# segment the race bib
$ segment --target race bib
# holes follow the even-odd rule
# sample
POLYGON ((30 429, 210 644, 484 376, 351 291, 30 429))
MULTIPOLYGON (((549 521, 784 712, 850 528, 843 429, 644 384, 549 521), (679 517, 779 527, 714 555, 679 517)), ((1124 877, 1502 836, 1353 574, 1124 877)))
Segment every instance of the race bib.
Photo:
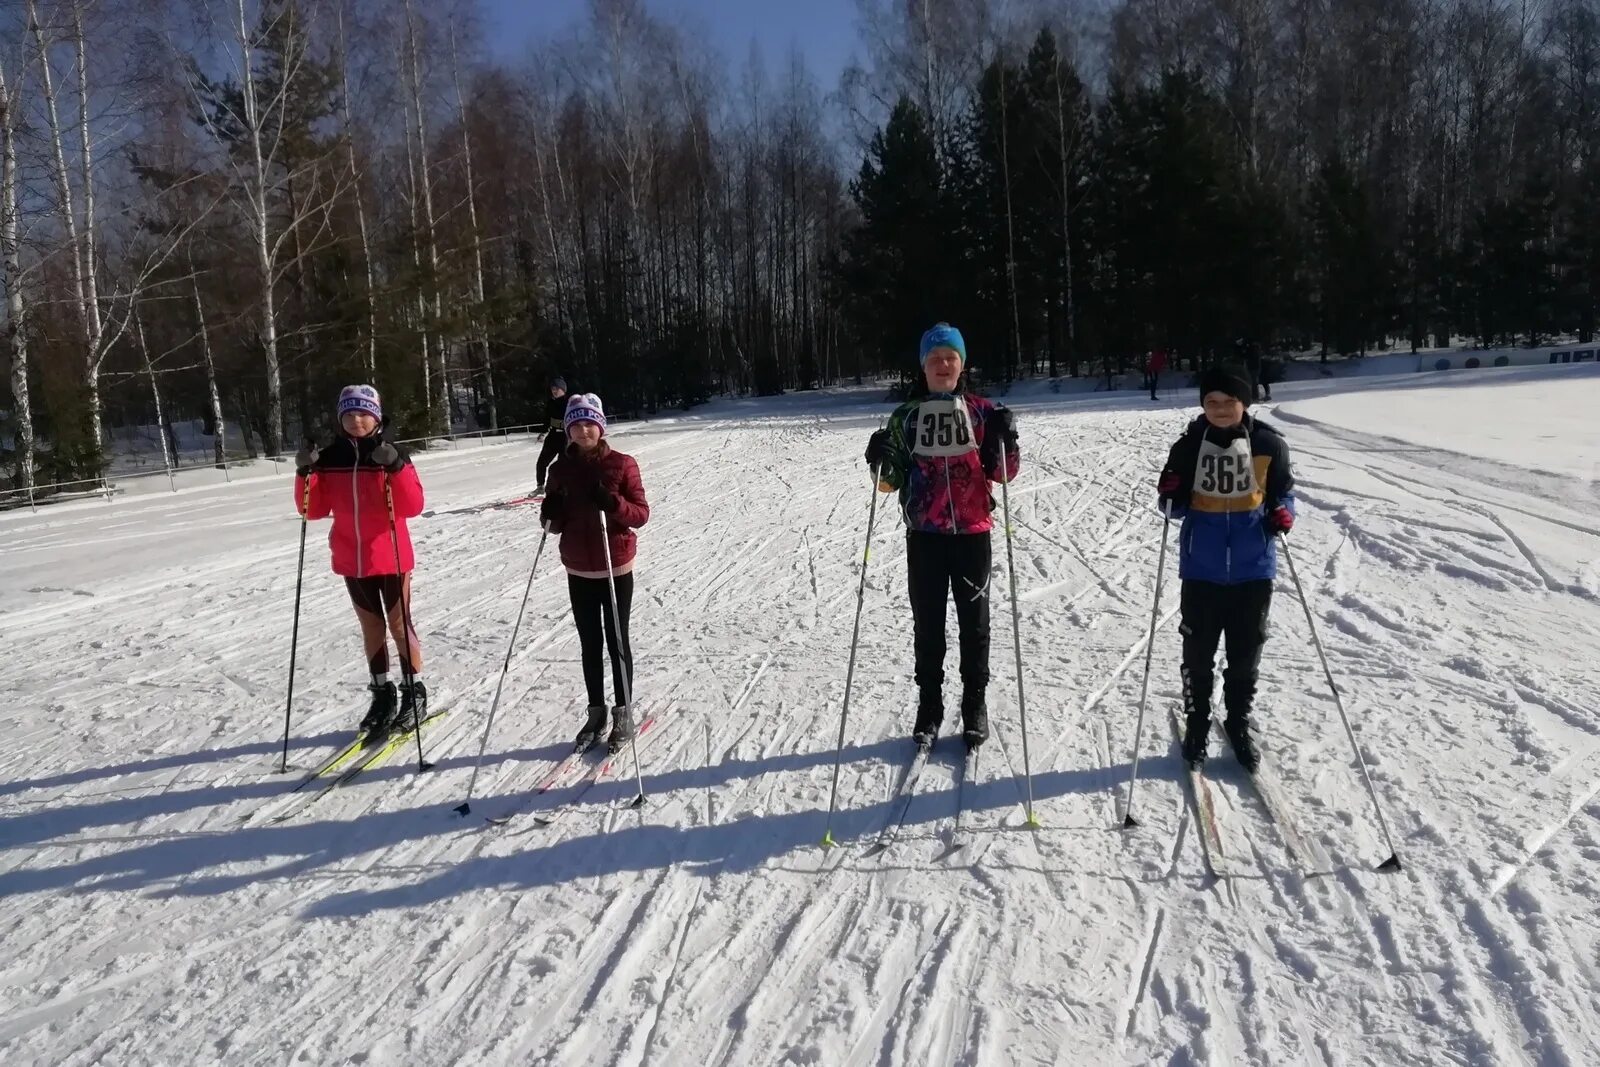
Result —
POLYGON ((910 443, 912 454, 921 457, 954 457, 968 454, 976 449, 976 445, 970 415, 963 400, 953 397, 925 400, 917 407, 913 421, 913 439, 910 443))
POLYGON ((1237 512, 1249 510, 1260 503, 1262 494, 1258 485, 1248 438, 1240 437, 1223 446, 1206 439, 1201 443, 1194 483, 1195 505, 1202 510, 1237 512))

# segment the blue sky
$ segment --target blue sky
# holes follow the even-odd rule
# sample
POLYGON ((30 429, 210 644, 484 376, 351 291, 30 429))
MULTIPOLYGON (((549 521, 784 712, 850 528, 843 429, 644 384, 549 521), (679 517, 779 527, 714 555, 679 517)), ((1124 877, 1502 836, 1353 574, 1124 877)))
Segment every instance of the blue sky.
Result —
MULTIPOLYGON (((791 44, 799 45, 820 88, 825 94, 837 88, 839 76, 856 47, 855 32, 856 12, 854 0, 645 0, 648 11, 706 32, 733 72, 743 67, 753 39, 764 52, 769 77, 781 72, 791 44)), ((498 58, 513 60, 520 57, 530 43, 554 36, 587 16, 588 0, 482 0, 487 38, 498 58)))

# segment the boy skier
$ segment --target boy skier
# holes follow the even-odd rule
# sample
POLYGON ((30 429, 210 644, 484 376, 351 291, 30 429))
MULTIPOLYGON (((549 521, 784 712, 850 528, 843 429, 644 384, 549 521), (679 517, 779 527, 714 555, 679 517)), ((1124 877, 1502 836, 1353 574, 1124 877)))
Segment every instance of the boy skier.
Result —
POLYGON ((1183 756, 1196 769, 1204 763, 1210 730, 1215 656, 1220 637, 1226 637, 1227 666, 1224 679, 1225 733, 1242 767, 1253 772, 1259 763, 1249 721, 1257 683, 1259 662, 1266 633, 1277 557, 1275 537, 1292 529, 1296 514, 1288 446, 1276 430, 1248 414, 1254 382, 1243 368, 1216 364, 1199 376, 1203 412, 1172 447, 1157 486, 1161 505, 1182 522, 1180 545, 1182 672, 1186 720, 1183 756))
POLYGON ((908 581, 914 628, 915 676, 920 695, 912 739, 921 747, 931 746, 943 721, 946 594, 954 595, 959 633, 963 736, 969 748, 981 746, 988 736, 985 693, 989 678, 989 599, 993 499, 989 483, 1015 479, 1020 467, 1014 418, 1009 410, 968 392, 962 374, 966 357, 965 341, 957 328, 941 322, 922 335, 919 353, 924 377, 910 398, 894 410, 887 427, 872 434, 864 458, 877 472, 881 492, 898 491, 906 523, 908 581), (1006 466, 1001 470, 1000 447, 1005 442, 1006 466))

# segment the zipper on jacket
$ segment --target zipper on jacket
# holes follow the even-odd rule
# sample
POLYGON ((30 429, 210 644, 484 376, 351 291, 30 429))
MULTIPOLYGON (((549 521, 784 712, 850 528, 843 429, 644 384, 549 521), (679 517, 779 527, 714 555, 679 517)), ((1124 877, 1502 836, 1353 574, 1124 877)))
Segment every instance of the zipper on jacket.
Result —
POLYGON ((355 530, 357 578, 364 577, 362 561, 363 549, 360 530, 359 511, 358 473, 359 469, 359 453, 358 450, 356 464, 352 466, 352 491, 353 511, 355 530))
POLYGON ((947 499, 949 504, 951 519, 951 533, 959 533, 956 510, 954 506, 953 490, 949 470, 949 456, 944 458, 944 469, 947 488, 947 499))

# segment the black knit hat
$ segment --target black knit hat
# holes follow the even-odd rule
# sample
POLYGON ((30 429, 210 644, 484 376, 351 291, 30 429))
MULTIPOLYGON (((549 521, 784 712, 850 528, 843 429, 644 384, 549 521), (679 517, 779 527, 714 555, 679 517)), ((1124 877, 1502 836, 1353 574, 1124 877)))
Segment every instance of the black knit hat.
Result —
POLYGON ((1202 371, 1199 378, 1199 388, 1201 402, 1211 392, 1221 392, 1239 400, 1248 407, 1253 401, 1253 388, 1252 381, 1247 371, 1237 365, 1229 364, 1215 364, 1202 371))

